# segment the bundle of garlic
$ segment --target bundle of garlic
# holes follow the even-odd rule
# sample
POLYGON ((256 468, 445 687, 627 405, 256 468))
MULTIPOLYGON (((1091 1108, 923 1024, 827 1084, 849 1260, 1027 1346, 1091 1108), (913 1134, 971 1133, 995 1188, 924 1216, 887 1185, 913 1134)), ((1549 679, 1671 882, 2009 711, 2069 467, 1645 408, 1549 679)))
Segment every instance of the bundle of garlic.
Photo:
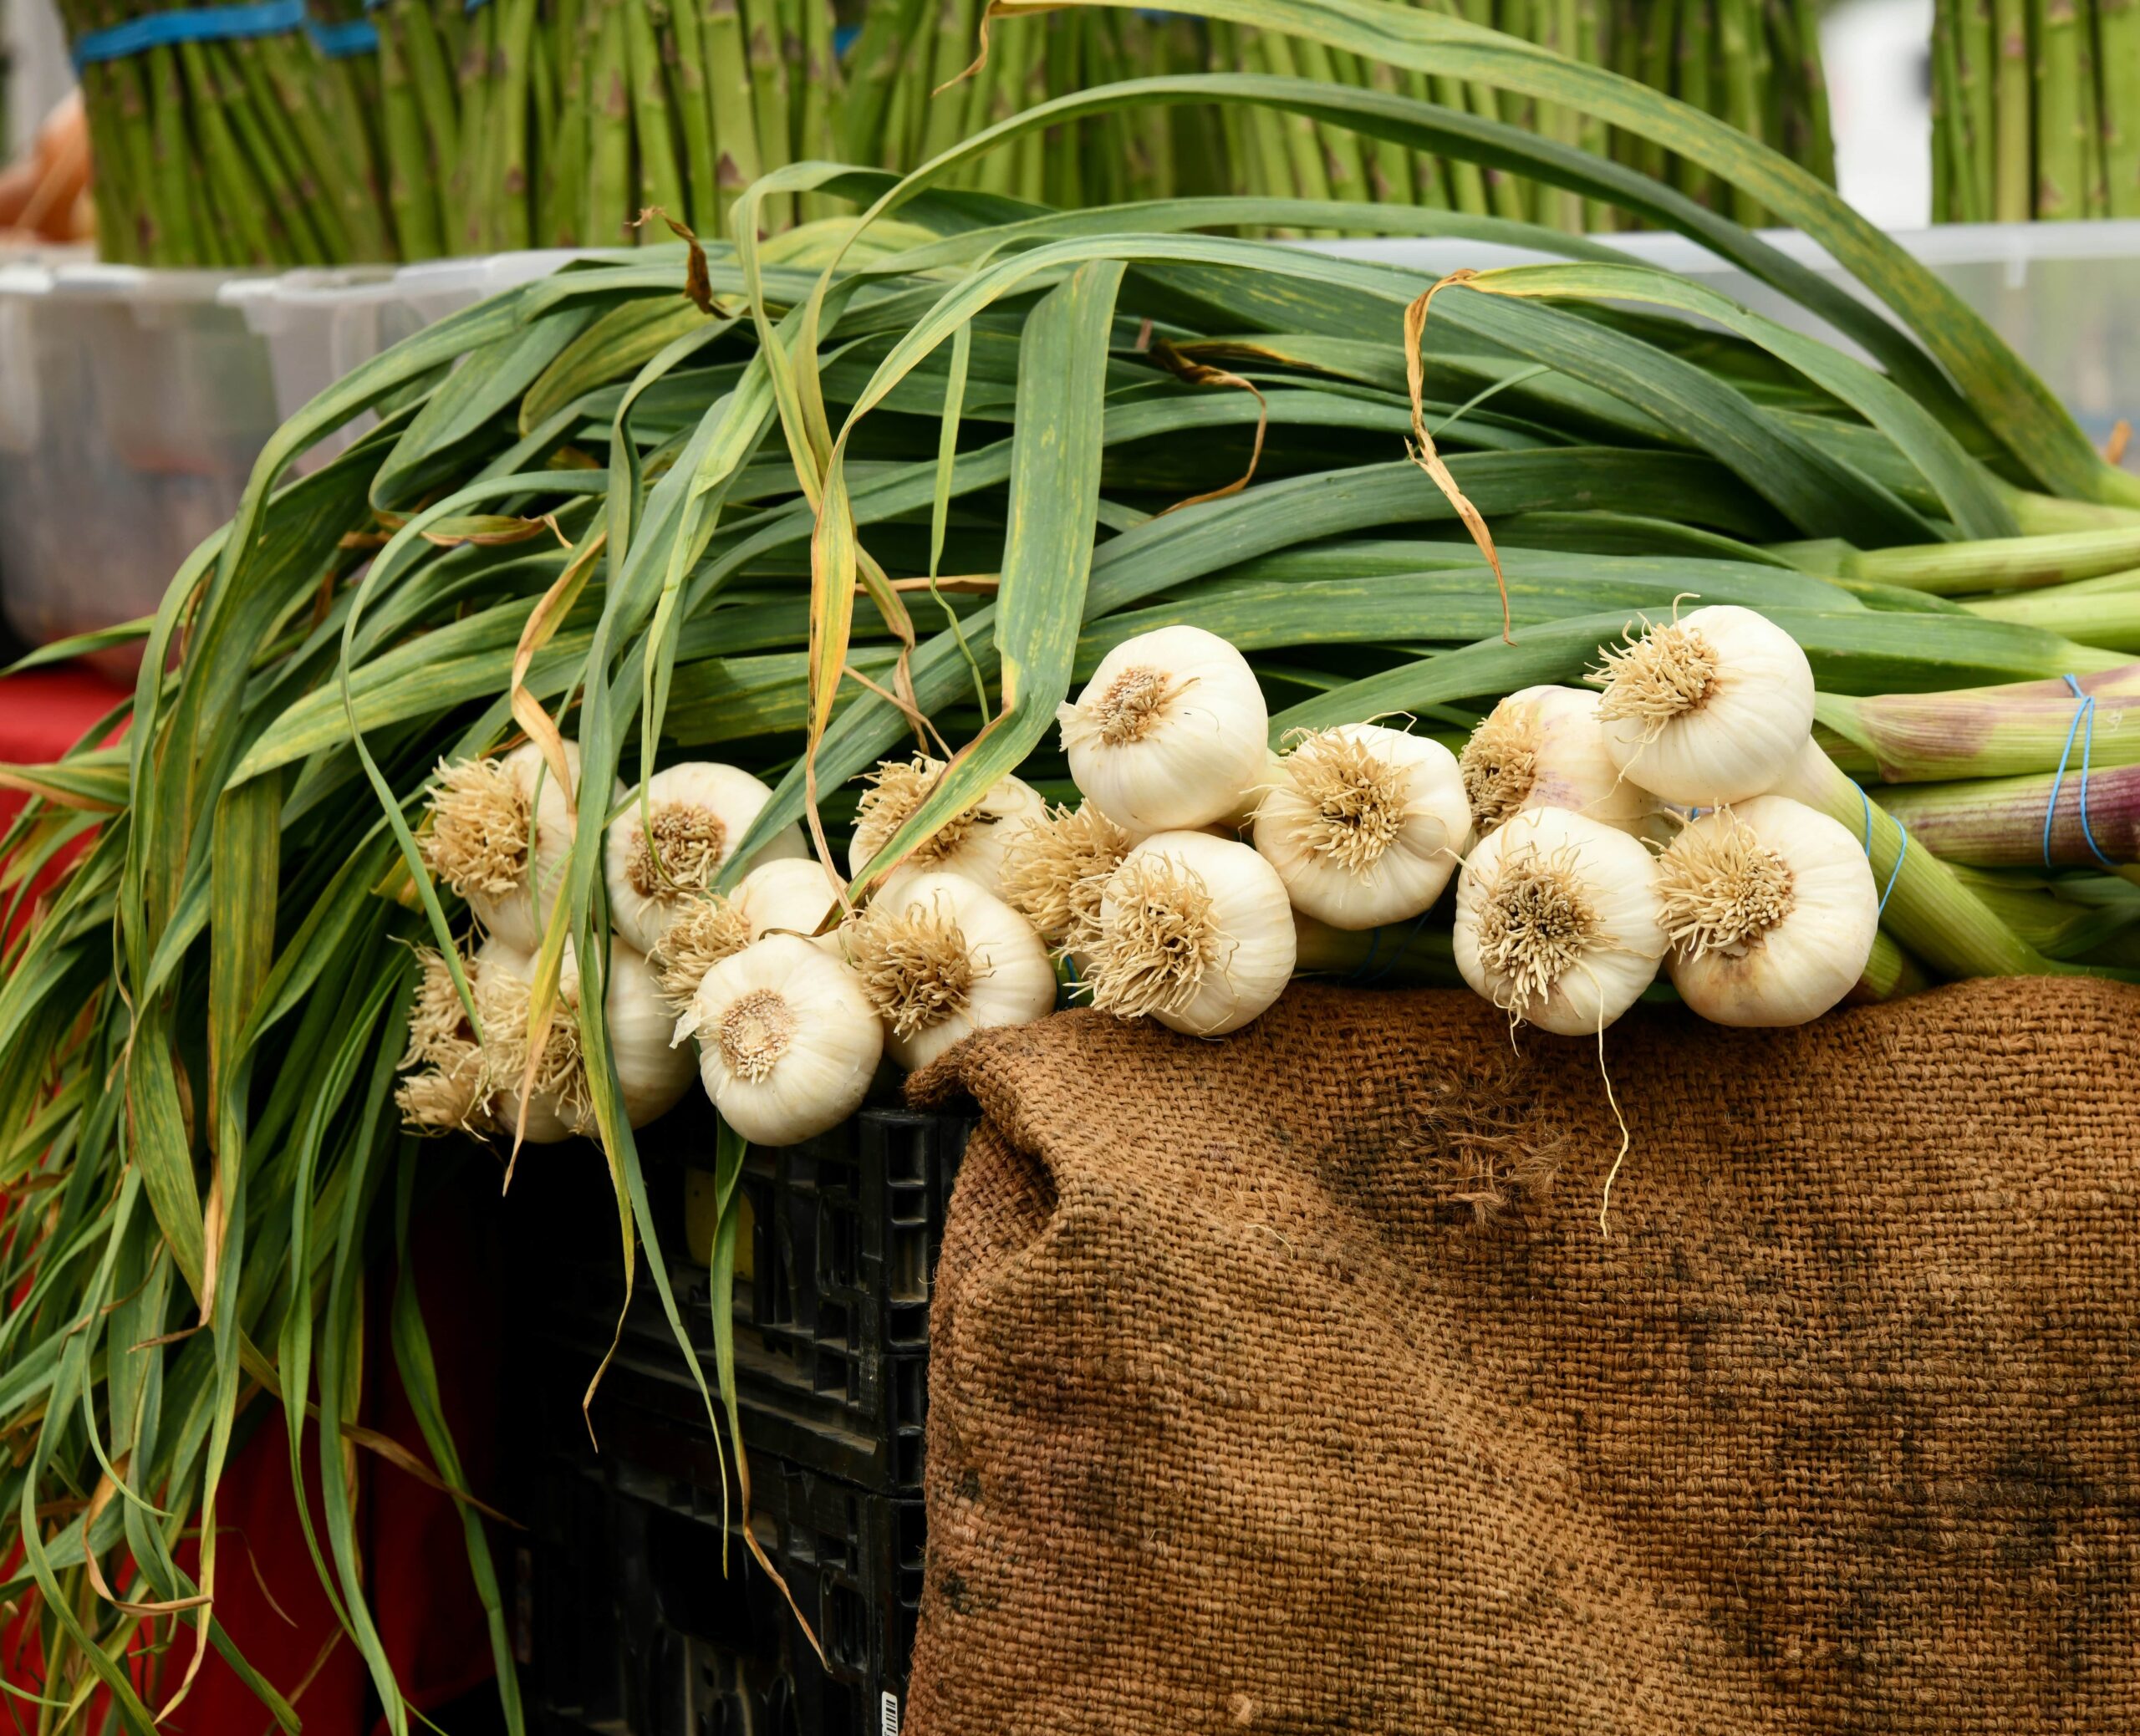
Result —
POLYGON ((1470 735, 1460 758, 1462 778, 1475 831, 1483 837, 1519 812, 1537 807, 1565 808, 1638 835, 1657 804, 1648 792, 1620 772, 1599 715, 1602 697, 1594 690, 1542 685, 1524 689, 1501 700, 1470 735))
POLYGON ((710 968, 770 933, 802 935, 836 953, 837 939, 828 930, 840 907, 840 891, 821 865, 806 856, 782 858, 760 863, 727 896, 710 893, 687 901, 672 919, 662 938, 649 955, 665 997, 680 1014, 690 1002, 710 968))
MULTIPOLYGON (((650 955, 660 945, 670 927, 703 901, 751 824, 772 795, 770 787, 748 771, 725 764, 696 761, 674 764, 655 773, 627 799, 607 828, 604 869, 612 925, 634 948, 650 955)), ((808 858, 801 826, 789 824, 752 854, 754 864, 808 858)))
MULTIPOLYGON (((1032 787, 1015 776, 1005 776, 992 786, 977 804, 940 827, 908 854, 892 878, 892 884, 909 875, 939 872, 958 873, 991 893, 999 892, 1005 856, 1026 828, 1045 816, 1046 804, 1032 787)), ((870 775, 859 805, 848 855, 849 874, 858 875, 918 808, 947 768, 945 762, 918 753, 908 761, 884 761, 870 775)))

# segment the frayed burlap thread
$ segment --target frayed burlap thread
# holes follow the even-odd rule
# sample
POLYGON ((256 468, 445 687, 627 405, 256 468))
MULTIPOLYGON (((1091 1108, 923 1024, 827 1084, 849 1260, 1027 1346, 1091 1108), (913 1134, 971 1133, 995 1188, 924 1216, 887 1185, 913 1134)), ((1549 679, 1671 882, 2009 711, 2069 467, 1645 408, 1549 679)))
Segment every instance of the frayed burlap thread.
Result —
POLYGON ((929 1565, 907 1728, 924 1736, 1050 1733, 2140 1731, 2140 990, 2100 983, 2037 980, 1969 984, 1781 1032, 1736 1032, 1643 1009, 1608 1033, 1609 1059, 1634 1136, 1602 1240, 1595 1194, 1618 1139, 1587 1043, 1525 1033, 1513 1067, 1503 1016, 1465 995, 1296 988, 1255 1026, 1217 1044, 1082 1011, 970 1041, 910 1083, 918 1102, 976 1099, 983 1114, 956 1189, 934 1300, 927 1472, 929 1565), (1464 1182, 1485 1167, 1506 1207, 1482 1223, 1464 1182))

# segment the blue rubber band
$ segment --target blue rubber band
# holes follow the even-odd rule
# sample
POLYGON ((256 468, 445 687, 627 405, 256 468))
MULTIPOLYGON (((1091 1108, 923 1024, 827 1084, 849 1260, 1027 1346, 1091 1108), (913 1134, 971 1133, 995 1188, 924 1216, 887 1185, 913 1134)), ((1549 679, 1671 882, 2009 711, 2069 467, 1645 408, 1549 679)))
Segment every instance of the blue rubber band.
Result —
POLYGON ((1869 798, 1861 787, 1859 791, 1864 821, 1863 843, 1864 853, 1869 859, 1872 854, 1872 824, 1869 798))
POLYGON ((860 27, 851 24, 836 26, 833 39, 835 59, 843 59, 860 33, 860 27))
POLYGON ((72 58, 77 70, 94 64, 132 57, 159 47, 285 33, 301 28, 306 23, 305 0, 257 0, 257 3, 172 11, 150 14, 84 34, 73 43, 72 58))
POLYGON ((377 27, 365 18, 331 23, 308 23, 307 30, 319 51, 329 59, 345 59, 375 53, 380 43, 377 27))
POLYGON ((1895 822, 1901 839, 1896 860, 1887 886, 1882 894, 1876 914, 1876 919, 1883 918, 1886 905, 1893 891, 1908 848, 1909 835, 1903 822, 1896 818, 1895 822))
POLYGON ((2087 807, 2096 696, 2084 693, 2074 675, 2069 673, 2062 678, 2080 703, 2071 721, 2047 805, 2042 837, 2042 857, 2046 869, 2052 868, 2051 837, 2058 799, 2076 734, 2081 735, 2083 753, 2078 787, 2078 811, 2084 839, 2099 863, 2115 873, 2117 868, 2094 840, 2087 807))

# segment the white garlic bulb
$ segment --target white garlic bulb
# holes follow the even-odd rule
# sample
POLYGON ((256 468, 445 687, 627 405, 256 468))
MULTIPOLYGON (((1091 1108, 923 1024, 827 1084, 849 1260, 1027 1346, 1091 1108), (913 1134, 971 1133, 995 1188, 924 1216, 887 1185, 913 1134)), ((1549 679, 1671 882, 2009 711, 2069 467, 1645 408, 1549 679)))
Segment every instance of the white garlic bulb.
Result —
MULTIPOLYGON (((673 1107, 690 1085, 690 1056, 676 1055, 670 1042, 672 1021, 645 956, 618 940, 611 942, 604 1010, 626 1121, 634 1128, 647 1124, 673 1107)), ((492 939, 477 953, 471 988, 484 1032, 483 1051, 489 1086, 496 1096, 495 1121, 507 1133, 518 1128, 528 1051, 532 988, 537 960, 492 939)), ((569 943, 561 963, 557 1003, 527 1098, 525 1140, 538 1145, 599 1133, 579 1024, 583 979, 569 943)))
POLYGON ((1665 967, 1684 1000, 1702 1017, 1731 1026, 1766 1026, 1802 1024, 1828 1011, 1857 984, 1868 960, 1878 925, 1878 894, 1861 842, 1836 821, 1784 796, 1769 795, 1704 815, 1688 824, 1657 863, 1664 926, 1672 947, 1665 967))
POLYGON ((1436 741, 1364 723, 1341 725, 1307 735, 1280 763, 1278 778, 1259 805, 1253 831, 1254 847, 1276 869, 1295 909, 1335 927, 1356 930, 1411 919, 1432 906, 1455 872, 1470 838, 1470 812, 1456 757, 1436 741))
MULTIPOLYGON (((993 784, 976 806, 952 819, 910 853, 885 888, 910 875, 935 872, 957 873, 991 893, 999 892, 1003 856, 1018 834, 1046 815, 1046 803, 1037 792, 1018 778, 1006 776, 993 784)), ((922 803, 946 769, 946 763, 919 753, 908 761, 883 761, 871 775, 859 806, 848 856, 850 875, 857 875, 922 803)))
POLYGON ((1593 677, 1604 687, 1598 714, 1617 766, 1642 788, 1678 805, 1707 807, 1745 800, 1774 787, 1810 735, 1815 685, 1807 658, 1791 636, 1754 611, 1735 604, 1699 608, 1668 625, 1653 627, 1622 647, 1601 647, 1605 665, 1593 677))
MULTIPOLYGON (((571 803, 535 744, 528 741, 497 760, 471 760, 440 765, 431 802, 431 827, 420 842, 425 865, 466 900, 485 934, 523 953, 539 948, 545 923, 563 884, 575 828, 571 803)), ((563 751, 576 789, 580 779, 580 755, 576 744, 567 741, 563 751)))
MULTIPOLYGON (((399 1066, 404 1076, 396 1087, 395 1100, 406 1127, 426 1136, 458 1131, 476 1135, 492 1130, 493 1092, 464 1007, 444 956, 432 948, 416 948, 420 981, 410 1008, 408 1043, 399 1066)), ((462 960, 464 975, 472 975, 473 961, 462 960)))
POLYGON ((824 867, 806 858, 767 862, 754 868, 736 888, 731 899, 742 913, 752 941, 776 931, 798 934, 838 956, 839 949, 837 932, 828 925, 840 910, 840 897, 824 867))
POLYGON ((1666 945, 1655 869, 1648 850, 1626 833, 1567 810, 1541 807, 1521 811, 1473 848, 1460 877, 1453 939, 1456 964, 1470 986, 1512 1016, 1561 1035, 1589 1035, 1602 1030, 1631 1006, 1653 979, 1666 945))
POLYGON ((1267 762, 1268 710, 1246 659, 1227 641, 1202 629, 1179 624, 1134 637, 1107 653, 1077 702, 1062 706, 1057 714, 1072 776, 1082 792, 1115 822, 1135 833, 1197 827, 1226 819, 1242 808, 1244 796, 1262 780, 1267 762))
MULTIPOLYGON (((604 868, 612 924, 618 934, 642 952, 652 952, 691 901, 706 893, 772 793, 768 785, 740 767, 714 762, 689 761, 670 766, 647 780, 643 792, 633 792, 609 824, 605 838, 604 868)), ((799 824, 782 828, 753 855, 754 864, 777 859, 807 858, 809 852, 799 824)))
POLYGON ((721 1115, 746 1139, 763 1146, 793 1145, 837 1125, 861 1106, 883 1053, 883 1028, 852 969, 797 935, 772 934, 721 961, 707 971, 690 1009, 676 1026, 675 1041, 697 1036, 702 1085, 721 1115))
POLYGON ((1011 907, 962 876, 937 872, 904 878, 880 894, 843 929, 843 946, 870 1002, 886 1026, 886 1047, 894 1061, 910 1070, 923 1067, 974 1031, 1033 1022, 1053 1010, 1057 985, 1044 944, 1032 925, 1011 907))
POLYGON ((1296 960, 1296 934, 1291 904, 1276 870, 1250 846, 1196 831, 1157 833, 1133 848, 1108 880, 1101 898, 1098 931, 1088 960, 1093 1006, 1127 1017, 1150 1016, 1175 1030, 1198 1036, 1219 1036, 1249 1023, 1275 1001, 1292 976, 1296 960))
POLYGON ((1006 904, 1031 922, 1043 939, 1077 958, 1087 953, 1098 932, 1099 903, 1106 881, 1134 844, 1131 836, 1088 801, 1076 808, 1057 806, 1014 839, 1004 858, 1000 893, 1006 904))
POLYGON ((1541 806, 1567 809, 1638 836, 1657 806, 1650 793, 1619 771, 1598 715, 1602 695, 1589 690, 1540 685, 1504 697, 1473 731, 1459 761, 1475 827, 1482 837, 1518 812, 1541 806))

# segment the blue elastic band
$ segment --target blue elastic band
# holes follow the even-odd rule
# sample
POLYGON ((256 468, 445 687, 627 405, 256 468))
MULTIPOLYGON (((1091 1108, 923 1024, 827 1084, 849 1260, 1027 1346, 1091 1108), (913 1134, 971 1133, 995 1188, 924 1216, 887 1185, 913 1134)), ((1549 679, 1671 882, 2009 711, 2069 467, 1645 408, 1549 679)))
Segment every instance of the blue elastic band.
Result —
POLYGON ((836 26, 833 40, 836 59, 843 59, 860 33, 859 26, 848 24, 836 26))
POLYGON ((327 24, 308 23, 307 30, 320 52, 329 59, 344 59, 370 54, 378 51, 380 39, 377 27, 368 20, 359 19, 327 24))
MULTIPOLYGON (((1909 838, 1906 826, 1899 819, 1888 816, 1897 827, 1900 840, 1898 853, 1886 888, 1882 893, 1875 917, 1883 917, 1886 905, 1893 891, 1908 848, 1909 838)), ((1859 791, 1864 820, 1864 849, 1869 862, 1872 846, 1872 818, 1869 798, 1861 787, 1859 791)))
POLYGON ((2046 868, 2052 868, 2051 836, 2058 798, 2076 734, 2081 734, 2082 757, 2078 793, 2078 810, 2083 837, 2098 863, 2115 873, 2117 867, 2094 841, 2087 809, 2089 776, 2096 697, 2084 692, 2074 675, 2069 673, 2062 678, 2080 703, 2071 721, 2047 806, 2042 836, 2042 855, 2046 868))
POLYGON ((259 0, 259 3, 171 11, 143 16, 81 36, 72 46, 72 58, 77 70, 93 64, 131 57, 162 46, 285 33, 300 28, 305 23, 305 0, 259 0))

